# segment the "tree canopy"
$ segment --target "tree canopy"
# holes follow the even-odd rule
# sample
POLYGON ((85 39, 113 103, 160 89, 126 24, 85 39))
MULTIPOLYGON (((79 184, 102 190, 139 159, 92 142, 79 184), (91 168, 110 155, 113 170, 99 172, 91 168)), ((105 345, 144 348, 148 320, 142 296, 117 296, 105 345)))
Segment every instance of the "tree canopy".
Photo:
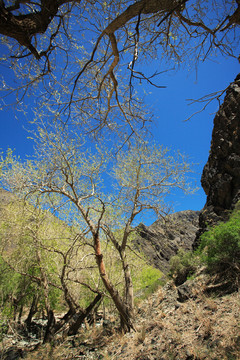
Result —
MULTIPOLYGON (((89 149, 89 143, 84 141, 83 137, 71 134, 67 126, 63 130, 52 126, 52 131, 40 129, 37 140, 38 146, 35 153, 35 159, 27 161, 23 163, 9 153, 8 157, 0 163, 2 170, 0 184, 22 198, 26 198, 37 208, 54 213, 61 219, 65 221, 66 226, 71 224, 77 232, 76 240, 82 239, 90 247, 95 258, 100 277, 104 286, 120 315, 122 324, 128 331, 133 327, 132 322, 134 307, 133 283, 127 250, 130 245, 132 235, 137 233, 136 226, 139 222, 139 216, 144 213, 153 211, 158 215, 165 215, 166 210, 165 197, 175 189, 180 189, 185 192, 190 192, 190 185, 186 174, 191 171, 190 166, 182 154, 171 154, 168 150, 154 144, 148 144, 142 141, 136 141, 129 151, 122 150, 114 157, 107 145, 96 145, 94 149, 89 149), (119 295, 118 288, 112 281, 114 271, 109 270, 106 265, 108 252, 105 252, 109 241, 121 264, 124 281, 124 293, 119 295), (107 171, 111 171, 112 181, 105 177, 107 171)), ((37 238, 37 255, 40 260, 39 247, 45 249, 47 245, 37 238)), ((69 249, 76 247, 75 240, 70 240, 69 249)), ((34 248, 34 241, 30 238, 31 245, 30 249, 34 248)), ((54 244, 53 253, 61 251, 56 249, 54 244)), ((68 261, 63 256, 64 264, 68 261)), ((50 234, 44 236, 50 239, 50 234)), ((78 270, 72 269, 73 274, 78 270)), ((63 242, 67 246, 68 240, 63 242)), ((61 288, 64 289, 64 280, 61 288)))
POLYGON ((151 119, 151 115, 144 106, 142 93, 138 89, 138 84, 142 82, 161 87, 161 71, 168 70, 190 60, 196 64, 219 52, 229 56, 238 57, 237 49, 240 40, 235 32, 240 23, 240 7, 239 0, 202 1, 196 0, 173 0, 107 1, 87 0, 83 1, 57 0, 24 0, 8 1, 0 0, 0 32, 3 36, 1 41, 9 47, 1 59, 4 63, 8 63, 14 69, 17 79, 15 87, 7 84, 3 78, 3 89, 8 93, 16 91, 18 105, 26 95, 35 95, 36 118, 53 118, 76 125, 81 125, 81 129, 95 134, 100 130, 106 129, 112 133, 123 134, 125 139, 145 125, 151 119), (154 62, 157 58, 158 66, 152 71, 143 64, 154 62), (164 65, 159 66, 162 60, 164 65))

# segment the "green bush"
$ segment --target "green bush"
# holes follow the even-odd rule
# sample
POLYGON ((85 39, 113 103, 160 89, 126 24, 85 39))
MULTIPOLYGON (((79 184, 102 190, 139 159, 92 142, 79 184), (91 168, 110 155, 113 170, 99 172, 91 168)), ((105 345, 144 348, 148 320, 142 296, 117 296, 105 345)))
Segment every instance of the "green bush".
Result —
POLYGON ((232 214, 229 220, 225 223, 221 223, 202 235, 200 244, 199 251, 203 260, 207 266, 208 271, 212 273, 223 273, 230 272, 235 277, 235 281, 239 279, 240 267, 240 210, 235 210, 232 214))
POLYGON ((174 281, 177 286, 180 285, 186 281, 189 276, 193 275, 197 268, 199 264, 199 257, 192 252, 187 252, 182 249, 179 249, 178 253, 170 259, 170 275, 174 280, 174 281))
POLYGON ((161 286, 164 284, 163 275, 163 273, 159 270, 149 265, 146 265, 141 268, 141 271, 136 272, 138 273, 133 273, 133 277, 134 291, 136 293, 136 297, 137 297, 136 301, 145 299, 153 293, 161 286))

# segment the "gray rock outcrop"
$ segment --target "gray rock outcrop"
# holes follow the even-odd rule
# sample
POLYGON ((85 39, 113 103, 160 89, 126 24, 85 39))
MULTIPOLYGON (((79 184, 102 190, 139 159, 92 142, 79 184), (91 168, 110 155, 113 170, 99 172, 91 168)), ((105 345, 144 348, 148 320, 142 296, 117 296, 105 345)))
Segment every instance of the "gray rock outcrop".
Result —
POLYGON ((197 247, 200 234, 204 232, 208 226, 212 226, 221 221, 225 221, 228 219, 229 211, 233 210, 240 197, 240 73, 232 84, 228 87, 224 101, 214 119, 214 126, 212 136, 211 147, 209 157, 202 174, 201 183, 204 190, 207 196, 206 204, 200 214, 199 222, 200 230, 193 247, 197 247))
POLYGON ((135 241, 135 247, 144 253, 150 264, 158 268, 165 273, 167 273, 169 269, 169 261, 171 257, 177 254, 178 249, 191 250, 198 229, 199 211, 186 210, 169 215, 164 219, 158 220, 148 227, 140 223, 137 230, 139 235, 135 241))

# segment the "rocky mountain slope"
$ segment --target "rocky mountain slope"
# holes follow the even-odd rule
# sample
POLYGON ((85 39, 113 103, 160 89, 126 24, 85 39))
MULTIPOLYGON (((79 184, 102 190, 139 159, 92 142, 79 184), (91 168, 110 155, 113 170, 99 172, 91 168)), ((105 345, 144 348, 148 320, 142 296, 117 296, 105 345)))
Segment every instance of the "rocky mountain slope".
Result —
POLYGON ((212 359, 216 360, 233 359, 238 360, 240 352, 240 325, 239 302, 240 298, 238 292, 228 296, 216 298, 206 296, 205 292, 206 288, 206 277, 200 276, 195 282, 193 287, 186 297, 182 298, 180 294, 184 289, 185 284, 177 289, 171 282, 154 294, 142 304, 138 311, 141 315, 136 329, 136 333, 127 334, 124 338, 115 340, 107 349, 106 353, 108 354, 110 359, 133 360, 208 360, 212 359))
POLYGON ((148 226, 141 224, 138 227, 138 231, 139 235, 135 241, 135 246, 144 253, 149 262, 157 268, 166 273, 169 269, 169 259, 176 254, 181 247, 185 250, 192 250, 192 245, 195 239, 198 230, 199 212, 195 211, 187 210, 168 215, 165 219, 161 219, 148 226))
POLYGON ((204 190, 207 196, 206 204, 200 214, 200 234, 206 229, 207 224, 211 226, 215 224, 219 221, 225 221, 228 216, 229 210, 233 210, 234 206, 240 199, 240 73, 232 84, 228 87, 224 101, 214 119, 214 126, 212 134, 212 139, 210 153, 209 157, 202 174, 201 183, 204 190))

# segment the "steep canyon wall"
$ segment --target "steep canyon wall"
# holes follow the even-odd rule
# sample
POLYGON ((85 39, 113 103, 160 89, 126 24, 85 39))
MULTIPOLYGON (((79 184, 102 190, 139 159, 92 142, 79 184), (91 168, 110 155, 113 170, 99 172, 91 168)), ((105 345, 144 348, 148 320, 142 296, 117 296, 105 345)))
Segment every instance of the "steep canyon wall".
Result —
POLYGON ((210 226, 214 225, 220 221, 226 221, 231 210, 233 210, 240 197, 240 75, 239 73, 234 82, 229 85, 223 102, 214 119, 214 126, 212 136, 211 147, 209 157, 202 174, 201 183, 204 190, 207 196, 206 204, 200 214, 199 222, 200 228, 194 247, 198 244, 199 235, 203 232, 210 226))

